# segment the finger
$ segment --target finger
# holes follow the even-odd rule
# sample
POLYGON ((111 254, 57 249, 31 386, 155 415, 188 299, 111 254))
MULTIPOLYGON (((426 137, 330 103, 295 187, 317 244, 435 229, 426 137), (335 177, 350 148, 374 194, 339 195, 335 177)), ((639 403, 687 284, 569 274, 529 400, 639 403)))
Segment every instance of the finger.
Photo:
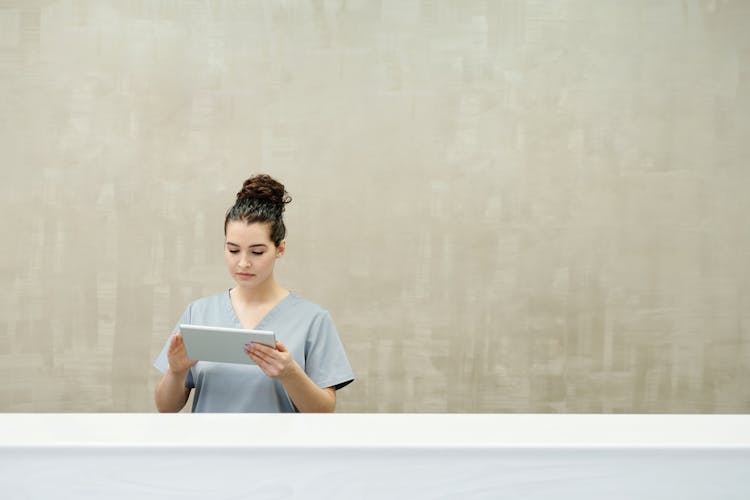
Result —
POLYGON ((256 345, 252 344, 245 345, 245 351, 248 356, 257 364, 261 360, 265 362, 266 360, 264 353, 259 350, 256 345))
POLYGON ((279 359, 277 358, 277 354, 275 350, 269 348, 264 351, 259 350, 254 347, 249 353, 252 359, 258 364, 264 367, 266 367, 270 370, 279 365, 279 359))
POLYGON ((257 348, 252 348, 249 354, 256 359, 260 360, 269 365, 273 362, 273 357, 267 352, 262 351, 255 349, 257 348))
POLYGON ((268 360, 253 353, 250 353, 249 356, 253 361, 266 375, 270 376, 274 376, 273 366, 271 362, 268 360))
POLYGON ((276 350, 280 352, 288 352, 284 344, 279 341, 276 341, 276 350))
POLYGON ((249 345, 252 351, 262 353, 267 356, 272 354, 277 351, 275 347, 270 347, 264 344, 254 342, 249 345))

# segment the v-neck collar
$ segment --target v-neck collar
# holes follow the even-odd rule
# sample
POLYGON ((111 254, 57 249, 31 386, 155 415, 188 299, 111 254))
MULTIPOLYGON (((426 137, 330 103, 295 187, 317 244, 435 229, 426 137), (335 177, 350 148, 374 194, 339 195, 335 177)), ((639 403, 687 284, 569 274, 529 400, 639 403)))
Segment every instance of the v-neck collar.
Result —
MULTIPOLYGON (((250 328, 255 329, 264 329, 265 324, 275 316, 282 305, 289 301, 293 294, 290 291, 286 296, 276 303, 256 325, 250 328)), ((237 314, 232 304, 230 295, 231 289, 228 289, 224 295, 226 303, 226 306, 233 319, 236 328, 245 328, 241 323, 237 314)))

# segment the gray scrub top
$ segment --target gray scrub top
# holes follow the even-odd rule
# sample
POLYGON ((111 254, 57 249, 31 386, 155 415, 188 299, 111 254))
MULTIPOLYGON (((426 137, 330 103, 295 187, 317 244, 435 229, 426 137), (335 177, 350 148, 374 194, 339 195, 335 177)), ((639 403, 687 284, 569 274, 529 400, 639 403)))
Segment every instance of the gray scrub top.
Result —
MULTIPOLYGON (((283 343, 295 360, 316 385, 322 388, 331 387, 339 389, 353 381, 354 375, 332 319, 328 312, 316 304, 291 293, 279 302, 254 328, 273 331, 279 341, 283 343)), ((187 373, 185 387, 195 388, 192 412, 248 412, 269 413, 298 411, 280 382, 267 376, 258 366, 200 361, 187 373)), ((178 332, 180 324, 189 324, 238 328, 242 326, 232 306, 228 290, 220 294, 200 299, 190 304, 180 318, 172 333, 178 332)), ((169 338, 153 365, 164 374, 168 366, 167 351, 169 338)))

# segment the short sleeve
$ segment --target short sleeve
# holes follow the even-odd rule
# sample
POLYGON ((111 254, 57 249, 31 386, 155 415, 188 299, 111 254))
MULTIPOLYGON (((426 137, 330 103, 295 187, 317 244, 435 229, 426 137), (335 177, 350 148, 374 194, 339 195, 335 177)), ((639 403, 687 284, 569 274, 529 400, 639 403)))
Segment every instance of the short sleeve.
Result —
POLYGON ((355 378, 333 320, 328 312, 324 310, 315 316, 310 328, 310 333, 305 346, 305 372, 315 384, 322 388, 333 387, 337 390, 351 383, 355 378))
MULTIPOLYGON (((185 310, 166 341, 161 351, 152 365, 162 373, 166 373, 168 366, 168 359, 167 352, 171 336, 179 331, 179 324, 187 324, 191 323, 191 313, 192 303, 185 310)), ((188 372, 185 383, 185 387, 193 388, 194 384, 192 368, 188 372)))

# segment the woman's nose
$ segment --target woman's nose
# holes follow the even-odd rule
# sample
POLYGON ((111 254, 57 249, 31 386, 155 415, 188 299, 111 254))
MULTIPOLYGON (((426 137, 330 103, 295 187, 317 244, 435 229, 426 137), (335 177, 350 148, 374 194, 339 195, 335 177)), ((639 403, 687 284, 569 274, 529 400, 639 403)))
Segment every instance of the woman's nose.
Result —
POLYGON ((245 255, 241 257, 240 262, 240 266, 243 267, 251 267, 251 261, 249 257, 250 256, 245 255))

